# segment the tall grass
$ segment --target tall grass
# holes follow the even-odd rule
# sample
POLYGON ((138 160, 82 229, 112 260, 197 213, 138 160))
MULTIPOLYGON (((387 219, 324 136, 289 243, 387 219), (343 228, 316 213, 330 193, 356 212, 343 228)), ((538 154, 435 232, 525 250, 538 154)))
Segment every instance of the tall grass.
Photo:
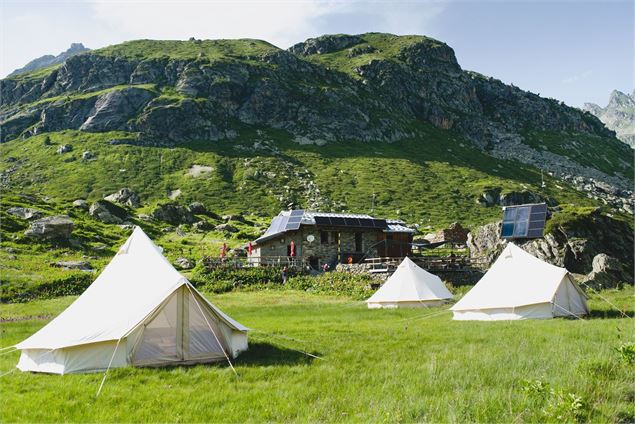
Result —
MULTIPOLYGON (((364 304, 345 297, 321 296, 291 291, 267 291, 259 292, 234 292, 210 297, 212 301, 241 322, 254 329, 250 336, 250 349, 234 362, 239 375, 237 379, 226 364, 155 369, 112 369, 100 398, 94 398, 101 374, 56 376, 15 372, 0 379, 0 395, 3 400, 0 421, 136 421, 233 422, 293 421, 418 422, 554 422, 559 421, 632 422, 635 417, 632 382, 633 369, 614 349, 622 343, 633 340, 631 319, 613 318, 607 305, 594 298, 590 301, 595 317, 583 321, 562 319, 507 322, 453 322, 450 313, 439 310, 367 310, 364 304), (298 351, 309 352, 323 359, 314 359, 298 351)), ((47 320, 28 319, 1 324, 3 346, 15 343, 43 326, 47 320)), ((33 317, 36 309, 55 314, 73 299, 66 298, 21 305, 11 305, 4 318, 33 317)), ((601 293, 620 307, 628 305, 632 314, 632 289, 601 293)), ((16 364, 18 353, 0 356, 0 370, 7 371, 16 364)))

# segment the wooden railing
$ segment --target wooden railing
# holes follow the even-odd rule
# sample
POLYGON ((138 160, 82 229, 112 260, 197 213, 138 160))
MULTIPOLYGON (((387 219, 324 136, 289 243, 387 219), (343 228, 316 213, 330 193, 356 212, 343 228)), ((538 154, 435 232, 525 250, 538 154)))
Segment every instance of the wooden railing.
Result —
MULTIPOLYGON (((469 271, 475 269, 480 269, 486 264, 483 260, 466 256, 414 256, 409 258, 423 269, 430 271, 453 271, 460 272, 469 271)), ((393 272, 404 258, 398 257, 378 257, 376 258, 369 258, 365 259, 365 263, 369 265, 369 270, 371 273, 386 272, 393 272)))

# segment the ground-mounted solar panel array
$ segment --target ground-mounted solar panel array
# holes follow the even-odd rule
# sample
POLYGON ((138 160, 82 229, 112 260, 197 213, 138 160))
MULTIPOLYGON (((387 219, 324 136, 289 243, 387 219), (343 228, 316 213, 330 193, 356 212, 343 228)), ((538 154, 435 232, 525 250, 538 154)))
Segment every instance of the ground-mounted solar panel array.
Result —
POLYGON ((547 204, 538 204, 511 206, 505 207, 503 211, 503 220, 501 233, 501 237, 507 239, 535 238, 539 238, 543 236, 547 214, 547 204))

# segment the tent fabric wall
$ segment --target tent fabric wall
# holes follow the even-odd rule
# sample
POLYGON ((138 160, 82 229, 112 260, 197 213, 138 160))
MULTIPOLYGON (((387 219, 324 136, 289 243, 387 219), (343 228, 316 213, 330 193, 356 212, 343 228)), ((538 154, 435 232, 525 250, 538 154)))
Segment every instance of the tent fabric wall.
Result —
POLYGON ((556 316, 575 316, 579 317, 588 313, 585 295, 573 280, 567 270, 547 263, 529 254, 510 242, 488 271, 474 287, 450 309, 454 312, 454 320, 502 320, 544 318, 552 318, 556 316))
POLYGON ((366 301, 369 308, 427 307, 436 306, 447 299, 451 299, 452 295, 438 276, 432 274, 417 266, 410 258, 406 257, 382 286, 366 301))
POLYGON ((397 302, 399 301, 391 302, 368 302, 367 304, 369 309, 375 309, 384 308, 388 309, 401 308, 411 308, 432 307, 443 306, 447 302, 444 300, 437 300, 435 301, 409 301, 397 302))
POLYGON ((157 246, 137 227, 112 260, 96 280, 79 298, 57 317, 33 335, 15 346, 22 351, 18 366, 19 370, 55 373, 88 372, 106 369, 112 358, 112 367, 132 365, 158 365, 180 363, 209 362, 234 357, 247 348, 247 328, 227 316, 204 297, 167 261, 157 246))

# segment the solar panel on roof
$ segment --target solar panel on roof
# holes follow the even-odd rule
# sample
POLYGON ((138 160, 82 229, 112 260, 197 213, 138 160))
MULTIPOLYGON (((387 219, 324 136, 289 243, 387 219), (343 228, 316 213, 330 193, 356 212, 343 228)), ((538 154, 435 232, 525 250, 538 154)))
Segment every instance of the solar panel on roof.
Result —
POLYGON ((300 222, 294 223, 289 222, 286 227, 286 230, 296 230, 300 228, 300 222))
POLYGON ((303 216, 305 211, 303 210, 294 210, 290 212, 290 217, 294 217, 298 216, 302 217, 303 216))
POLYGON ((544 229, 547 215, 547 208, 546 204, 537 204, 533 205, 527 205, 509 206, 504 209, 503 216, 503 220, 501 232, 501 237, 509 239, 518 238, 538 238, 543 236, 544 229))
POLYGON ((330 218, 328 217, 321 216, 317 216, 316 215, 315 220, 316 225, 322 225, 326 226, 331 225, 330 218))
POLYGON ((387 221, 384 219, 373 219, 373 224, 374 228, 379 228, 383 229, 387 228, 387 221))
POLYGON ((330 219, 331 225, 336 226, 345 226, 346 224, 346 222, 344 218, 340 217, 331 217, 330 219))
POLYGON ((368 218, 359 218, 358 221, 359 221, 360 227, 367 228, 373 228, 373 220, 368 218))
POLYGON ((357 218, 346 217, 345 220, 346 225, 349 226, 359 227, 360 226, 359 219, 357 218))

